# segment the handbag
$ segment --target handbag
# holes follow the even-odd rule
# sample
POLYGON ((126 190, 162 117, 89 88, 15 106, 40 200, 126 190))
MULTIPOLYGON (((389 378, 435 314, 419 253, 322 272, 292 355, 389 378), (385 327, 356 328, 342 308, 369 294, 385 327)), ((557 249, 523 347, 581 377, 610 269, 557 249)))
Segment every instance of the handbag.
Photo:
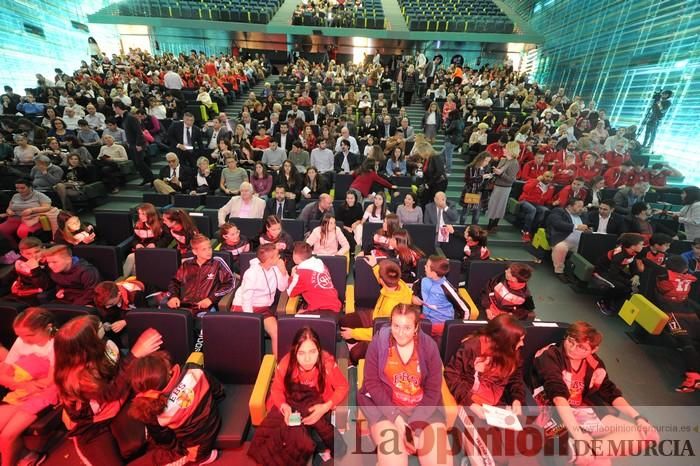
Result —
POLYGON ((464 193, 463 198, 463 203, 467 205, 481 204, 481 198, 482 194, 480 193, 464 193))

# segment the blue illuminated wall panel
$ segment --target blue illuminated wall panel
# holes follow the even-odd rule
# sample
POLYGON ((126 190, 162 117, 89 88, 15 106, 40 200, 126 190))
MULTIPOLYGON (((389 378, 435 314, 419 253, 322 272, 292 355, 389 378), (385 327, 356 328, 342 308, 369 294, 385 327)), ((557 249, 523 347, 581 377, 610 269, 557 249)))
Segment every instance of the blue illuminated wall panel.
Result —
POLYGON ((89 57, 87 41, 88 36, 94 36, 99 43, 109 40, 118 41, 115 27, 106 25, 88 26, 87 15, 115 1, 113 0, 74 0, 70 1, 58 0, 0 0, 0 84, 10 84, 16 92, 22 94, 25 87, 34 87, 36 82, 35 74, 40 73, 52 80, 54 76, 54 69, 58 67, 70 73, 79 67, 81 60, 85 60, 89 57))
POLYGON ((674 92, 673 105, 658 133, 654 149, 687 175, 685 181, 700 184, 700 92, 700 3, 696 0, 641 0, 631 1, 577 0, 504 0, 538 32, 544 35, 546 42, 535 52, 535 80, 551 87, 565 86, 568 95, 582 95, 586 101, 593 99, 608 112, 615 126, 640 125, 655 89, 669 89, 674 92))

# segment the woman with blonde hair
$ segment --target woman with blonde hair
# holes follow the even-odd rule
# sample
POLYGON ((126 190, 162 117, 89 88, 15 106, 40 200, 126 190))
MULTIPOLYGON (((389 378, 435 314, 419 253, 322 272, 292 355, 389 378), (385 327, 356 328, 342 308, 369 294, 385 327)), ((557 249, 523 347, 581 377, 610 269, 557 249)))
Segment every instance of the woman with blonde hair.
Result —
POLYGON ((495 232, 499 222, 505 213, 506 208, 511 189, 519 171, 519 164, 517 160, 520 152, 520 146, 516 141, 511 141, 506 144, 504 152, 504 156, 499 162, 497 167, 493 169, 495 184, 489 201, 487 215, 489 222, 487 229, 491 233, 495 232))

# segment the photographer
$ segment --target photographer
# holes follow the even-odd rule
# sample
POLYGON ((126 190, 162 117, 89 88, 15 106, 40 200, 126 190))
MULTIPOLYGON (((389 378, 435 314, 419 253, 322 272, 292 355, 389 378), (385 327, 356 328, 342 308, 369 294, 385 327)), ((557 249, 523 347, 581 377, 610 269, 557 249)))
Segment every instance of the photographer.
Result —
POLYGON ((656 136, 656 132, 661 121, 670 108, 671 104, 670 100, 673 91, 667 90, 660 92, 656 92, 653 96, 653 103, 647 114, 646 121, 646 128, 643 146, 646 147, 653 145, 656 136))

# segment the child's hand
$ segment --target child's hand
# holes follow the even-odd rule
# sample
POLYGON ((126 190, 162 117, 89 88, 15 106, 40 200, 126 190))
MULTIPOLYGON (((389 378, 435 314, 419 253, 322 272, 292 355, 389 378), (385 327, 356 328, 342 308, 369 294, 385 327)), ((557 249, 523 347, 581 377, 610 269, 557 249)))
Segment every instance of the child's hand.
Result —
POLYGON ((111 330, 117 333, 121 332, 126 326, 126 321, 124 320, 120 320, 111 324, 111 330))
POLYGON ((342 327, 341 328, 340 334, 343 339, 347 340, 352 338, 352 328, 342 327))

